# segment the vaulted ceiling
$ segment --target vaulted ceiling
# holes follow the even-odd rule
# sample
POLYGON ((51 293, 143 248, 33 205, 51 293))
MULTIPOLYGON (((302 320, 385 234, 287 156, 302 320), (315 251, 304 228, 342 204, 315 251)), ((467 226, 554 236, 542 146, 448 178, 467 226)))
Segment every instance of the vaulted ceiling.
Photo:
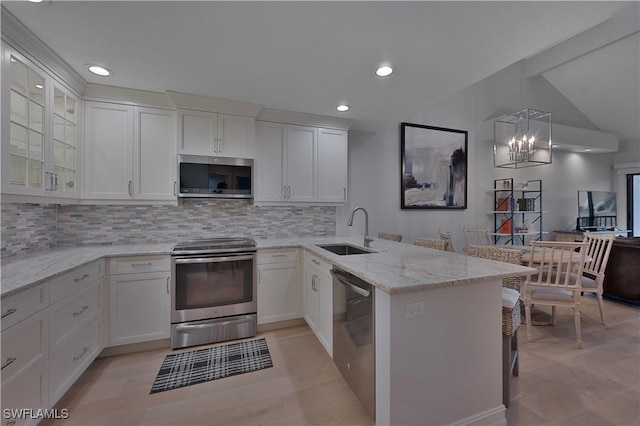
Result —
MULTIPOLYGON (((19 1, 3 1, 3 6, 52 49, 88 82, 162 92, 168 90, 255 103, 270 108, 355 119, 354 130, 374 131, 407 118, 420 106, 438 101, 522 59, 530 57, 610 18, 614 12, 629 2, 590 1, 436 2, 276 2, 146 1, 138 2, 49 0, 40 5, 19 1), (91 75, 86 69, 86 63, 101 63, 115 71, 115 75, 107 79, 91 75), (397 71, 389 78, 380 78, 373 73, 377 66, 388 61, 397 71), (349 112, 337 113, 336 106, 343 102, 352 106, 349 112)), ((542 74, 601 130, 620 134, 623 140, 638 134, 637 128, 628 125, 634 113, 636 126, 639 106, 631 97, 638 94, 638 35, 634 36, 547 70, 542 74), (626 65, 616 67, 616 78, 608 79, 602 64, 621 62, 626 65)))

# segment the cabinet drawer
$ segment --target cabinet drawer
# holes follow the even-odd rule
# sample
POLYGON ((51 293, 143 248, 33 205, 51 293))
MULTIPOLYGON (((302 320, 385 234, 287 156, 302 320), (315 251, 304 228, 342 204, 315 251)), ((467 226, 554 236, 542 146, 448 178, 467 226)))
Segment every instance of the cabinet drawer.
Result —
POLYGON ((142 256, 120 257, 111 258, 109 261, 109 275, 138 273, 143 272, 149 272, 170 271, 170 257, 162 255, 160 256, 142 256))
POLYGON ((103 311, 103 292, 104 288, 102 280, 98 280, 85 289, 83 289, 66 300, 61 301, 57 304, 52 306, 50 310, 50 317, 51 327, 50 331, 51 353, 55 352, 79 330, 81 329, 94 319, 101 315, 103 311))
POLYGON ((51 304, 53 304, 62 299, 70 295, 76 291, 104 277, 104 261, 100 260, 84 266, 76 270, 63 275, 54 279, 50 282, 51 304))
MULTIPOLYGON (((6 410, 20 410, 31 409, 35 415, 37 410, 49 408, 48 401, 48 363, 45 362, 30 369, 17 379, 6 385, 2 385, 2 408, 6 410)), ((7 412, 3 412, 1 426, 29 426, 38 424, 41 419, 37 418, 32 418, 28 415, 19 418, 13 416, 11 411, 7 412)), ((15 413, 19 415, 19 411, 15 413)))
POLYGON ((291 262, 295 262, 299 261, 300 257, 300 250, 296 248, 291 248, 289 249, 272 249, 258 250, 257 255, 257 264, 267 264, 274 263, 291 262))
POLYGON ((19 323, 2 333, 2 345, 1 368, 2 384, 8 383, 32 366, 47 359, 49 352, 49 334, 48 311, 44 310, 19 323))
POLYGON ((305 263, 312 264, 318 268, 323 272, 326 272, 326 274, 330 274, 331 264, 320 257, 308 251, 305 251, 305 263))
POLYGON ((2 310, 1 327, 3 331, 23 320, 47 307, 49 303, 49 283, 43 283, 31 289, 26 290, 15 295, 2 299, 2 310))
POLYGON ((93 360, 97 357, 101 350, 102 332, 102 316, 86 327, 74 338, 62 347, 59 351, 52 355, 49 361, 50 370, 49 379, 49 403, 53 406, 85 370, 93 360))

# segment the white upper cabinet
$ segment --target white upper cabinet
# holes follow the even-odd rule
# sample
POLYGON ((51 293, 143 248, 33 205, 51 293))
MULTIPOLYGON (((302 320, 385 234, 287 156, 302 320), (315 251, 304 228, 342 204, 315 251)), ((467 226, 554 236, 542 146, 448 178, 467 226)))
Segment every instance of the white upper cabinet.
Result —
POLYGON ((2 65, 4 75, 2 89, 2 194, 10 194, 69 198, 79 198, 78 168, 79 164, 78 134, 78 111, 81 101, 61 84, 26 58, 9 48, 3 46, 2 65))
POLYGON ((259 202, 335 204, 346 202, 347 174, 347 130, 341 130, 270 122, 256 121, 256 193, 255 200, 259 202))
POLYGON ((86 101, 85 109, 85 198, 90 199, 113 200, 147 200, 176 201, 175 188, 176 165, 175 148, 175 112, 161 109, 134 106, 105 102, 86 101))
POLYGON ((343 130, 319 128, 318 133, 317 162, 317 198, 319 202, 345 202, 347 198, 347 132, 343 130))
POLYGON ((227 157, 248 158, 253 159, 255 155, 255 120, 249 117, 188 110, 180 110, 179 115, 179 125, 178 134, 180 146, 179 152, 185 154, 203 155, 227 157))

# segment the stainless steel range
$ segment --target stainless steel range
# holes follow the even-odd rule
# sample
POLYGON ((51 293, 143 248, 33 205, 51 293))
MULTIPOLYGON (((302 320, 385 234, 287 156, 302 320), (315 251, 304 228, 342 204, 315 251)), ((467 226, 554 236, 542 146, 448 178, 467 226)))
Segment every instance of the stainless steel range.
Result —
POLYGON ((246 238, 212 238, 189 241, 178 244, 172 248, 171 262, 172 288, 171 341, 172 349, 254 336, 257 328, 257 307, 256 296, 257 286, 256 255, 256 244, 254 240, 246 238))

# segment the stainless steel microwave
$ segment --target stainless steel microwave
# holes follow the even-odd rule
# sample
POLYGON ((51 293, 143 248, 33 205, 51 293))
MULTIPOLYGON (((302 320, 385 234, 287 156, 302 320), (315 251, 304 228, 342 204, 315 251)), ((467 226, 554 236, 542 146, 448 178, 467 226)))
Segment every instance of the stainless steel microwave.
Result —
POLYGON ((253 198, 253 160, 249 159, 218 157, 207 156, 178 154, 179 187, 179 197, 236 198, 253 198))

